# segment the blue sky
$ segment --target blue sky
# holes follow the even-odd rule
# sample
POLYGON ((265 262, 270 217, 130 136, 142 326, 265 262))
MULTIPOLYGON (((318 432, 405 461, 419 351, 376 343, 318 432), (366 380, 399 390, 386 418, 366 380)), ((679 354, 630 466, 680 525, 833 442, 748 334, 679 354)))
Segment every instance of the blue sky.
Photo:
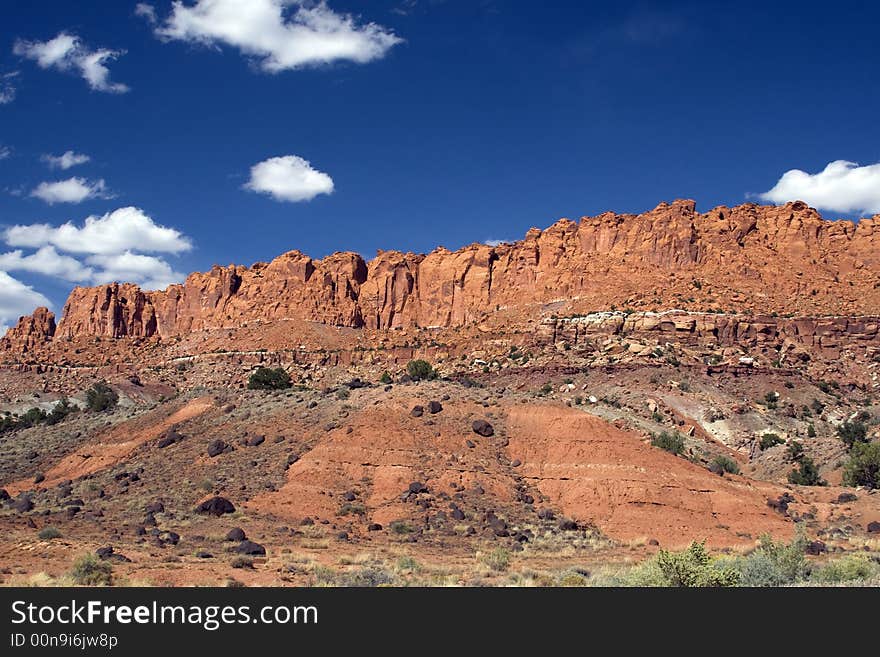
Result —
POLYGON ((377 249, 428 251, 440 244, 452 249, 474 241, 520 238, 528 228, 610 210, 638 213, 678 197, 695 198, 699 209, 743 203, 771 190, 772 202, 803 198, 832 218, 880 213, 880 150, 877 121, 880 104, 880 5, 858 2, 522 2, 511 0, 396 0, 304 2, 293 0, 186 0, 173 8, 171 2, 6 0, 0 17, 0 327, 45 300, 58 312, 71 286, 126 278, 155 287, 216 264, 250 264, 296 248, 318 258, 337 250, 355 250, 370 258, 377 249))

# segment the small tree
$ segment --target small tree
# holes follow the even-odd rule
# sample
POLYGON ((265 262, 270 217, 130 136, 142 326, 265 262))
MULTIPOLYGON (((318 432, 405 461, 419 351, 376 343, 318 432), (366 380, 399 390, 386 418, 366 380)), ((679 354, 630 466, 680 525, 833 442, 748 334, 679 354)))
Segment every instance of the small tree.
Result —
POLYGON ((409 362, 407 366, 407 374, 414 380, 428 380, 436 378, 436 371, 432 368, 431 364, 424 360, 418 359, 409 362))
POLYGON ((92 386, 87 392, 87 396, 86 405, 89 410, 95 412, 103 412, 112 409, 118 404, 119 398, 117 393, 104 381, 100 381, 92 386))
POLYGON ((250 375, 247 388, 255 390, 279 390, 291 387, 290 375, 282 368, 273 369, 262 367, 250 375))
POLYGON ((799 461, 803 457, 804 453, 804 448, 801 442, 795 441, 790 441, 787 446, 786 454, 789 459, 795 462, 799 461))
POLYGON ((820 476, 818 468, 815 464, 812 459, 806 456, 801 456, 799 462, 799 467, 789 473, 788 478, 789 483, 806 486, 821 486, 826 484, 820 476))
POLYGON ((843 479, 844 485, 855 486, 865 486, 872 489, 880 489, 880 443, 856 443, 850 453, 850 458, 844 468, 843 479))
POLYGON ((837 432, 839 437, 846 445, 848 449, 852 449, 856 443, 863 443, 867 442, 867 426, 861 421, 856 420, 845 422, 838 427, 837 432))
POLYGON ((785 441, 777 434, 768 432, 763 434, 760 440, 760 449, 763 451, 772 447, 779 444, 783 444, 785 441))
POLYGON ((380 379, 380 383, 385 384, 389 384, 393 381, 392 380, 390 373, 388 371, 384 371, 380 379))

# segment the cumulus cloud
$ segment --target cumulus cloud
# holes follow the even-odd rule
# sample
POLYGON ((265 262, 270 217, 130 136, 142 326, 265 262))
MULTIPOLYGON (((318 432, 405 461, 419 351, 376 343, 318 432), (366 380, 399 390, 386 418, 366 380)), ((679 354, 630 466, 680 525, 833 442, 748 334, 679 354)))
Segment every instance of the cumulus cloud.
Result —
POLYGON ((64 170, 89 162, 91 158, 87 155, 68 150, 59 156, 48 154, 41 155, 41 160, 47 164, 51 168, 56 168, 64 170))
POLYGON ((183 280, 184 275, 173 270, 169 264, 161 258, 133 253, 128 251, 120 254, 91 256, 86 260, 90 264, 100 268, 93 277, 95 283, 102 284, 116 281, 137 283, 145 289, 151 290, 164 289, 169 285, 183 280))
POLYGON ((81 227, 69 222, 57 227, 47 224, 16 225, 6 229, 3 234, 6 242, 13 247, 40 248, 44 246, 54 246, 64 252, 103 255, 110 255, 133 251, 177 254, 192 249, 192 244, 179 230, 157 224, 139 208, 125 207, 103 215, 87 217, 81 227))
POLYGON ((246 55, 256 57, 263 71, 273 72, 344 61, 364 63, 383 57, 389 49, 403 41, 390 30, 374 23, 359 23, 352 15, 336 13, 324 3, 303 0, 198 0, 192 5, 174 0, 171 13, 155 33, 162 39, 187 41, 207 45, 223 44, 237 48, 246 55))
POLYGON ((838 160, 829 163, 820 173, 812 174, 796 169, 786 172, 771 190, 759 195, 761 199, 777 203, 799 200, 803 201, 816 208, 836 212, 857 214, 861 213, 874 214, 880 213, 880 163, 863 166, 844 160, 838 160))
POLYGON ((154 6, 148 3, 137 3, 134 11, 135 15, 144 19, 151 25, 156 25, 158 21, 156 11, 154 6))
POLYGON ((110 93, 126 93, 130 88, 124 84, 111 82, 109 69, 106 64, 124 54, 125 51, 105 49, 92 50, 84 44, 78 36, 62 32, 54 38, 46 42, 17 40, 12 51, 17 55, 33 60, 43 69, 53 68, 65 72, 72 72, 81 76, 95 90, 110 93))
POLYGON ((80 177, 73 177, 66 180, 54 182, 42 182, 31 192, 30 196, 38 198, 50 205, 58 203, 68 203, 77 204, 92 198, 112 198, 111 194, 106 190, 106 185, 103 179, 92 182, 80 177))
POLYGON ((23 271, 50 276, 73 282, 84 282, 92 279, 94 272, 90 267, 86 267, 73 257, 59 254, 53 246, 44 246, 31 255, 24 256, 22 249, 0 254, 0 270, 9 271, 23 271))
POLYGON ((4 334, 10 325, 14 324, 19 317, 30 313, 38 306, 51 306, 50 301, 42 294, 36 291, 31 287, 12 277, 6 271, 0 271, 0 335, 4 334))
POLYGON ((315 170, 307 160, 294 155, 269 158, 251 167, 250 179, 244 187, 252 191, 268 194, 279 201, 297 202, 310 200, 320 194, 331 194, 334 189, 334 182, 328 174, 315 170))

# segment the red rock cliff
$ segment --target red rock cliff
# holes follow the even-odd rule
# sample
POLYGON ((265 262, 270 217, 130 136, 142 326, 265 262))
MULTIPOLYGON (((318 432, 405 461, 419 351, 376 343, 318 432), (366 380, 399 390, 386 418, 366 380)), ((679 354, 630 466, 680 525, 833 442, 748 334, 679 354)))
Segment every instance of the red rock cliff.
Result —
MULTIPOLYGON (((581 312, 628 306, 636 309, 669 308, 805 314, 875 314, 880 306, 880 216, 858 222, 823 220, 817 212, 800 201, 776 207, 751 204, 696 213, 694 201, 679 200, 639 215, 608 213, 574 222, 564 218, 545 230, 531 229, 522 241, 494 247, 474 244, 453 252, 440 248, 425 256, 382 251, 369 264, 355 253, 338 253, 317 261, 295 250, 253 267, 228 266, 190 275, 183 284, 148 293, 129 283, 73 289, 54 334, 58 339, 79 336, 173 336, 191 331, 291 318, 355 328, 454 327, 482 320, 500 311, 506 319, 533 317, 545 312, 581 312)), ((52 335, 44 312, 39 311, 10 331, 0 347, 18 351, 52 335)))

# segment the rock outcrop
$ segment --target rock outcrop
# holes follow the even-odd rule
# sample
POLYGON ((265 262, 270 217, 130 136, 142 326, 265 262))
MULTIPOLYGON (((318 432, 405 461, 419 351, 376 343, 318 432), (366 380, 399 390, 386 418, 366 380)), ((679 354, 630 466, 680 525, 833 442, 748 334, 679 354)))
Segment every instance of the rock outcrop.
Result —
POLYGON ((498 316, 512 322, 554 313, 569 314, 620 307, 642 310, 680 308, 696 311, 754 312, 806 315, 875 313, 880 306, 880 216, 858 222, 823 220, 817 212, 800 201, 776 207, 751 204, 696 213, 694 201, 679 200, 639 215, 608 213, 574 222, 564 218, 545 230, 531 229, 522 241, 494 246, 474 244, 455 251, 439 248, 427 255, 381 252, 369 264, 357 253, 337 253, 318 261, 296 251, 250 267, 228 266, 190 275, 185 282, 160 291, 144 291, 133 284, 115 284, 73 289, 56 330, 50 313, 43 308, 8 332, 0 348, 22 354, 47 340, 80 337, 169 337, 205 329, 217 329, 292 318, 345 327, 376 329, 465 326, 498 316))
POLYGON ((54 335, 56 330, 55 315, 44 307, 38 307, 31 316, 22 316, 16 326, 9 329, 4 337, 0 341, 0 351, 7 351, 18 354, 26 354, 50 341, 54 335))

